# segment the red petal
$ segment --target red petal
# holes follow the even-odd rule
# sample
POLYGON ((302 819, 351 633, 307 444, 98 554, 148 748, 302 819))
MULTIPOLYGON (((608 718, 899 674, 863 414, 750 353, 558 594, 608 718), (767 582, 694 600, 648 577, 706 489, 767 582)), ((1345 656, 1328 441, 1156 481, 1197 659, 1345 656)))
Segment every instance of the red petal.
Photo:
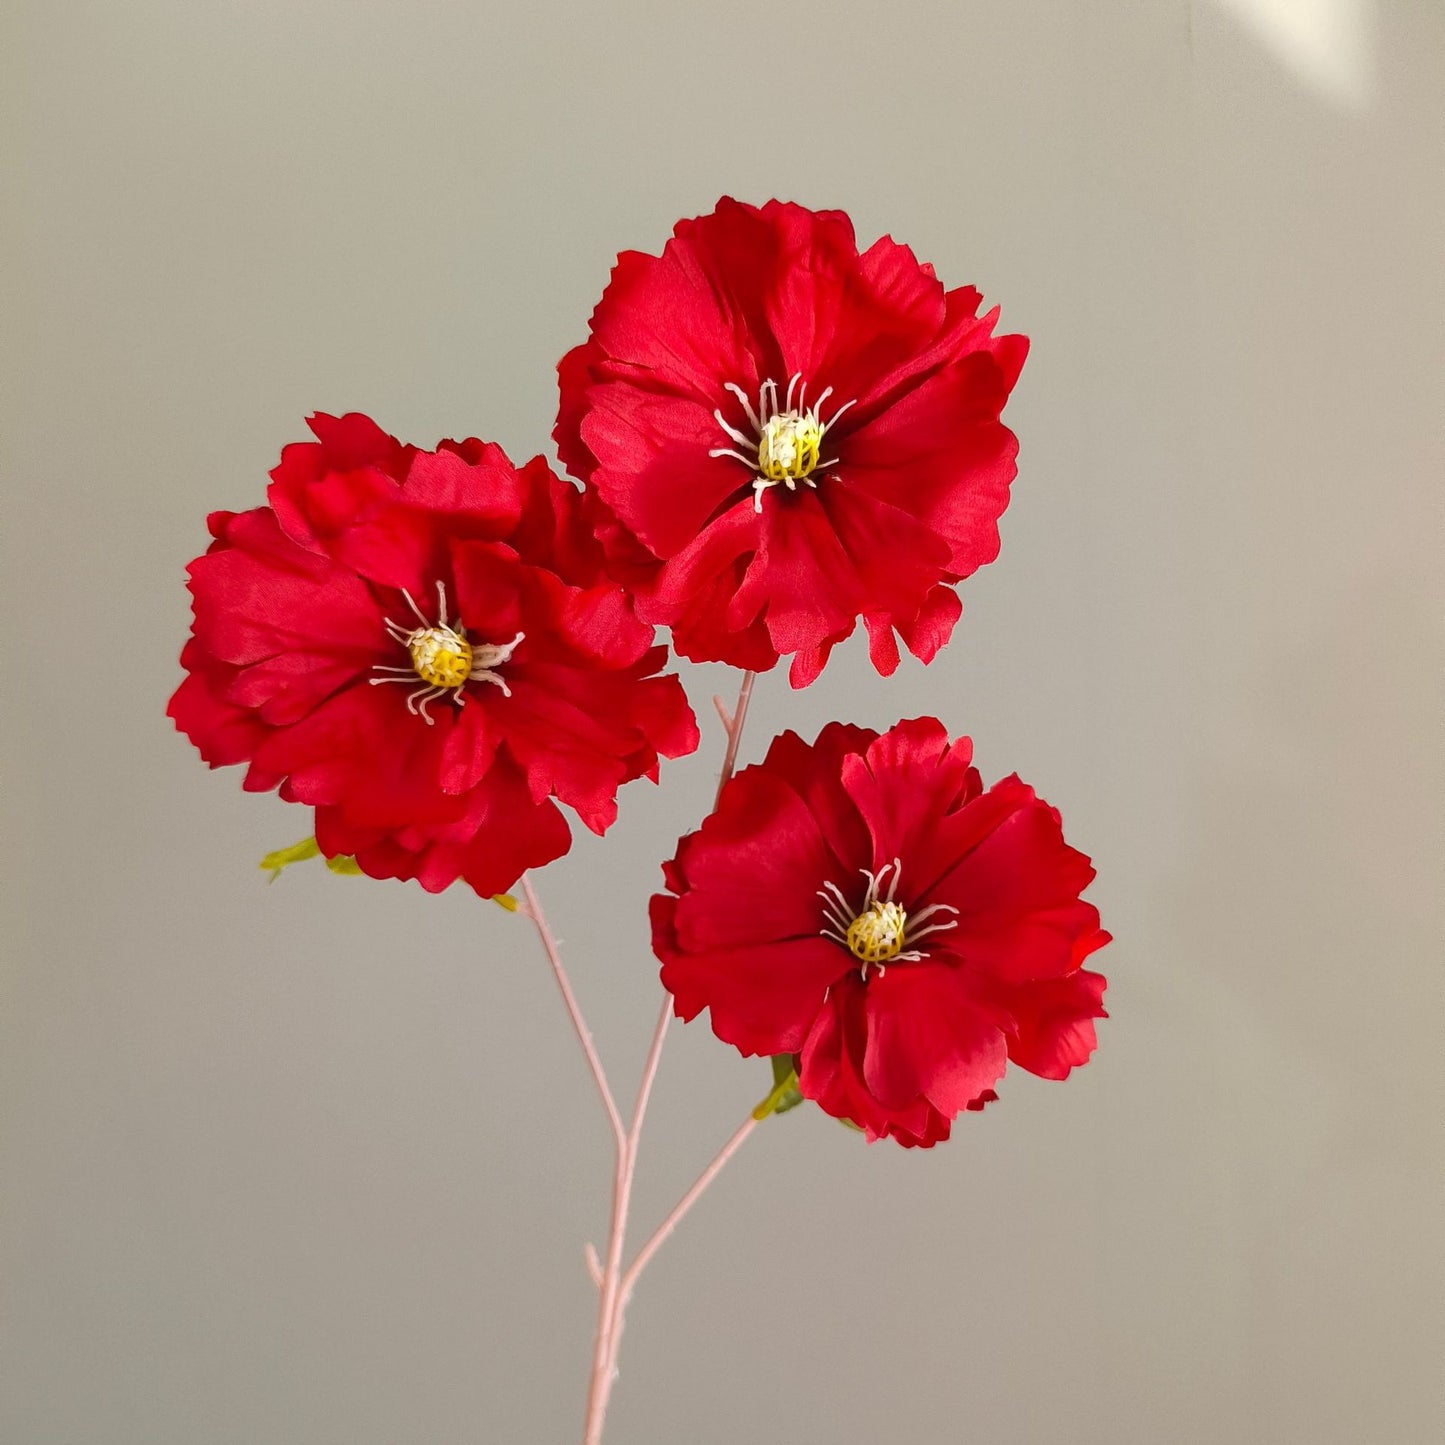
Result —
POLYGON ((204 673, 194 672, 183 681, 170 699, 167 710, 177 727, 199 750, 203 759, 213 768, 240 763, 250 758, 267 730, 251 712, 227 703, 213 691, 210 681, 204 673))
POLYGON ((900 655, 894 633, 892 618, 885 614, 867 613, 864 618, 869 638, 869 657, 877 672, 884 677, 891 676, 899 664, 900 655))
POLYGON ((879 734, 869 729, 835 722, 826 725, 812 744, 805 743, 795 732, 786 731, 774 738, 761 767, 783 780, 800 796, 817 821, 822 838, 836 861, 836 872, 831 867, 826 877, 847 889, 859 876, 858 870, 869 865, 872 854, 867 828, 841 780, 842 761, 851 754, 863 754, 879 734))
POLYGON ((1020 982, 1065 974, 1076 966, 1075 944, 1098 929, 1098 910, 1078 897, 1095 875, 1087 857, 1064 844, 1057 813, 1011 777, 962 809, 961 822, 983 835, 969 843, 959 862, 928 889, 928 901, 947 903, 958 909, 957 928, 945 934, 948 947, 967 959, 970 967, 1009 981, 1020 982))
POLYGON ((908 621, 895 619, 896 626, 910 652, 925 664, 931 662, 936 654, 949 640, 962 611, 962 605, 957 595, 950 587, 939 585, 930 590, 915 617, 908 621))
POLYGON ((192 562, 190 571, 196 616, 194 631, 198 646, 209 656, 237 665, 260 662, 283 653, 300 653, 326 660, 345 659, 360 673, 380 655, 385 636, 377 602, 361 579, 291 542, 281 532, 272 513, 264 508, 230 518, 224 544, 192 562))
MULTIPOLYGON (((825 842, 816 816, 795 789, 768 766, 743 769, 724 789, 717 810, 706 819, 684 859, 688 890, 679 907, 675 923, 680 945, 685 949, 741 946, 781 939, 817 937, 824 924, 823 907, 817 891, 840 871, 837 858, 825 842)), ((835 975, 847 971, 848 954, 836 959, 835 975)))
POLYGON ((834 1117, 844 1119, 860 1127, 869 1141, 891 1136, 904 1145, 926 1147, 949 1136, 949 1122, 922 1095, 895 1111, 884 1107, 873 1094, 862 1075, 867 1044, 866 988, 856 972, 833 988, 799 1055, 799 1090, 834 1117))
POLYGON ((606 290, 592 317, 592 341, 607 357, 613 370, 618 363, 645 373, 649 384, 696 395, 700 399, 720 396, 725 380, 755 388, 759 377, 753 373, 753 363, 727 299, 714 288, 699 261, 699 252, 685 239, 669 242, 661 259, 631 251, 619 255, 606 290))
POLYGON ((406 506, 434 513, 465 518, 469 524, 483 524, 498 535, 508 534, 522 516, 524 483, 500 446, 493 443, 473 442, 465 456, 449 448, 417 453, 412 461, 398 500, 406 506))
POLYGON ((874 869, 896 857, 904 859, 902 885, 906 899, 915 899, 956 854, 948 851, 947 840, 937 837, 941 818, 965 795, 972 744, 965 738, 951 744, 947 731, 937 719, 922 718, 901 722, 871 744, 865 756, 844 758, 841 771, 843 784, 867 824, 872 838, 874 869))
POLYGON ((658 917, 665 919, 670 899, 654 898, 654 947, 663 961, 661 982, 673 995, 676 1014, 687 1021, 707 1007, 715 1036, 749 1056, 794 1052, 802 1048, 829 988, 850 958, 834 943, 815 937, 711 950, 667 953, 664 928, 659 932, 658 917))
POLYGON ((1107 980, 1101 975, 1082 969, 1064 977, 1042 980, 1012 991, 1004 1002, 1016 1021, 1015 1032, 1008 1042, 1009 1057, 1014 1063, 1046 1079, 1062 1079, 1089 1059, 1098 1044, 1093 1019, 1107 1017, 1101 1003, 1107 980))
POLYGON ((752 473, 735 457, 709 455, 713 449, 738 446, 722 429, 712 410, 732 399, 719 388, 711 407, 695 399, 644 391, 632 384, 594 385, 589 392, 590 409, 581 429, 582 440, 598 462, 590 480, 604 502, 655 555, 666 560, 692 543, 714 512, 751 486, 752 473))
POLYGON ((744 577, 728 615, 734 625, 762 610, 772 646, 782 655, 847 636, 865 600, 858 578, 824 509, 813 492, 809 491, 775 499, 778 505, 764 507, 761 544, 744 577))
POLYGON ((1000 369, 988 353, 971 354, 898 398, 874 418, 852 430, 840 450, 850 484, 915 516, 950 546, 949 572, 955 577, 965 577, 996 556, 999 548, 998 520, 1008 504, 1010 485, 1016 473, 1017 440, 997 418, 1008 395, 1000 369))
POLYGON ((1002 1077, 1008 1060, 1005 1039, 996 1019, 970 999, 956 970, 938 964, 924 962, 893 966, 868 981, 866 1010, 868 1027, 864 1074, 869 1088, 886 1109, 905 1109, 922 1096, 948 1116, 954 1116, 1002 1077))

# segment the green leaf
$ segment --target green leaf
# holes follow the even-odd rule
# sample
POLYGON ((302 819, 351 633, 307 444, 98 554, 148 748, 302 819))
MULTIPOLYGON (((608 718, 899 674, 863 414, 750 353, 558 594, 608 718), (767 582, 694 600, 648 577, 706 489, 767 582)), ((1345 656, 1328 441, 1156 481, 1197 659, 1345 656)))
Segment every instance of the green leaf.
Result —
MULTIPOLYGON (((271 873, 270 881, 274 882, 286 867, 322 856, 315 837, 309 837, 293 845, 268 853, 260 862, 260 868, 271 873)), ((323 859, 326 867, 335 874, 346 876, 359 876, 363 872, 354 858, 345 854, 323 859)))
POLYGON ((774 1086, 769 1095, 754 1108, 753 1119, 762 1120, 773 1114, 782 1114, 800 1105, 805 1101, 798 1087, 796 1070, 793 1063, 793 1056, 784 1053, 771 1058, 774 1086))
POLYGON ((289 847, 276 850, 265 855, 258 866, 264 871, 268 871, 271 875, 270 881, 274 881, 287 866, 319 856, 319 847, 314 837, 309 837, 289 847))
MULTIPOLYGON (((286 867, 321 856, 319 846, 314 836, 267 854, 260 862, 260 868, 271 873, 269 881, 274 882, 286 867)), ((337 855, 324 859, 326 867, 334 874, 342 876, 363 876, 363 871, 353 856, 337 855)), ((493 895, 492 901, 508 912, 516 912, 519 906, 516 898, 509 894, 493 895)))

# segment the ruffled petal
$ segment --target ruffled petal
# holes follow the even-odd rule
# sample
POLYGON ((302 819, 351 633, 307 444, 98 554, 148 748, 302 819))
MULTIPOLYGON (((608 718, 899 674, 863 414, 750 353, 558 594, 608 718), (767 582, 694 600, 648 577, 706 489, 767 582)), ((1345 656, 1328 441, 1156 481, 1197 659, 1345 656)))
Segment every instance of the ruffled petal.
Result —
POLYGON ((620 254, 591 322, 592 340, 613 372, 625 367, 646 377, 648 385, 706 398, 719 394, 725 381, 757 385, 753 359, 746 344, 746 331, 735 312, 730 298, 711 283, 705 249, 697 247, 683 225, 677 237, 668 243, 661 258, 630 251, 620 254))
POLYGON ((591 406, 580 431, 587 448, 598 459, 591 482, 606 505, 656 557, 667 560, 691 544, 714 513, 743 492, 750 494, 752 475, 736 457, 710 455, 713 450, 736 445, 723 431, 710 408, 700 401, 644 391, 632 385, 614 384, 591 387, 591 406))
POLYGON ((756 944, 745 947, 672 952, 667 941, 668 916, 675 901, 659 895, 653 901, 654 950, 662 960, 661 983, 673 996, 676 1015, 687 1022, 708 1008, 714 1034, 747 1056, 795 1052, 803 1046, 816 1014, 838 974, 840 949, 822 938, 756 944))
POLYGON ((975 969, 1009 982, 1024 982, 1063 975, 1076 967, 1077 941, 1098 931, 1098 911, 1078 896, 1095 876, 1088 857, 1064 844, 1058 814, 1016 778, 1008 778, 967 805, 949 824, 957 862, 927 888, 926 900, 956 908, 956 928, 948 932, 947 941, 975 969))
POLYGON ((1000 1080, 1007 1065, 1006 1041, 998 1020, 971 998, 958 970, 929 961, 891 966, 883 975, 870 980, 866 993, 867 1040, 863 1074, 871 1092, 886 1109, 907 1109, 922 1097, 947 1116, 955 1115, 1000 1080))
POLYGON ((729 622, 735 626, 761 612, 773 647, 781 656, 850 634, 866 594, 826 512, 813 491, 804 491, 764 510, 761 542, 729 609, 729 622))
POLYGON ((840 765, 843 785, 867 824, 872 842, 872 867, 877 868, 897 857, 903 861, 902 884, 904 901, 917 900, 931 880, 939 876, 953 856, 949 835, 940 836, 940 820, 965 797, 970 781, 971 742, 966 737, 952 743, 942 723, 931 717, 903 721, 871 743, 865 754, 845 757, 840 765))
POLYGON ((890 1109, 877 1100, 864 1075, 868 1038, 866 988, 855 975, 832 990, 800 1052, 798 1062, 800 1093, 816 1102, 827 1113, 861 1128, 869 1142, 890 1137, 907 1147, 928 1147, 949 1137, 949 1120, 920 1095, 899 1108, 890 1109))
MULTIPOLYGON (((754 766, 737 773, 724 790, 716 811, 705 820, 691 847, 679 857, 688 886, 674 924, 682 948, 742 947, 780 940, 817 938, 825 923, 819 889, 840 870, 836 856, 824 841, 817 816, 790 783, 770 766, 754 766)), ((835 961, 835 974, 846 971, 849 957, 841 952, 835 961)))
POLYGON ((833 721, 825 726, 811 745, 790 730, 774 737, 761 767, 782 779, 803 800, 817 822, 819 832, 832 857, 827 878, 842 885, 845 877, 852 881, 870 852, 868 829, 841 780, 842 761, 851 754, 863 754, 879 735, 872 730, 833 721))
POLYGON ((947 573, 951 581, 967 576, 997 556, 999 548, 998 522, 1008 504, 1010 485, 1017 473, 1018 439, 998 418, 1007 396, 1003 374, 989 352, 971 354, 905 394, 847 436, 845 457, 849 484, 912 515, 948 547, 947 573))
POLYGON ((207 672, 198 669, 188 674, 169 701, 167 711, 179 731, 191 741, 211 768, 237 764, 248 760, 268 730, 250 710, 230 704, 220 695, 207 672))
MULTIPOLYGON (((1097 1047, 1094 1019, 1107 1017, 1102 1001, 1107 982, 1103 976, 1082 968, 1064 977, 1040 980, 1011 992, 1004 1003, 1014 1018, 1014 1031, 1008 1042, 1009 1059, 1014 1063, 1043 1078, 1058 1080, 1066 1078, 1073 1068, 1086 1063, 1097 1047)), ((1107 933, 1098 933, 1099 946, 1108 941, 1107 933)))
POLYGON ((283 449, 279 464, 272 472, 267 498, 284 531, 300 546, 322 553, 328 540, 350 523, 370 515, 377 506, 389 505, 409 466, 414 449, 403 445, 365 416, 353 412, 339 418, 317 413, 307 423, 318 441, 291 444, 283 449))

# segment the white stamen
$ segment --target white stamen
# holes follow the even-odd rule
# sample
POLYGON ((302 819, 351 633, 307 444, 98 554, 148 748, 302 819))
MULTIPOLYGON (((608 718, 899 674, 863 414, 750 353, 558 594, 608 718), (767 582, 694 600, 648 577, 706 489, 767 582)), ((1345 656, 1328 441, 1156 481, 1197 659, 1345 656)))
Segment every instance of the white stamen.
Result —
POLYGON ((431 718, 426 709, 429 702, 448 690, 441 687, 430 687, 410 694, 406 700, 407 709, 415 715, 420 715, 429 726, 434 724, 434 719, 431 718))
MULTIPOLYGON (((747 396, 740 386, 733 383, 725 383, 724 389, 734 394, 742 405, 748 421, 756 433, 761 433, 763 424, 758 415, 753 409, 747 396)), ((740 436, 725 426, 729 433, 745 444, 747 439, 740 436)), ((762 402, 762 395, 760 391, 760 407, 762 402)))
MULTIPOLYGON (((935 903, 911 916, 909 928, 910 937, 919 937, 919 925, 937 913, 945 912, 957 915, 959 911, 955 906, 939 903, 935 903)), ((939 930, 955 926, 953 919, 930 925, 931 930, 939 930)))
MULTIPOLYGON (((743 433, 732 427, 724 418, 720 409, 714 411, 713 415, 720 426, 727 435, 744 447, 755 444, 743 433)), ((713 451, 710 455, 730 454, 737 455, 726 451, 713 451)))
POLYGON ((824 900, 824 917, 838 931, 839 941, 846 943, 846 932, 852 921, 852 913, 844 896, 834 883, 826 882, 823 889, 818 890, 818 896, 824 900))
POLYGON ((751 467, 754 463, 754 459, 733 448, 720 448, 709 449, 708 457, 718 457, 725 456, 732 457, 751 467))
MULTIPOLYGON (((429 629, 432 625, 423 613, 409 592, 403 588, 402 595, 422 624, 424 629, 429 629)), ((439 625, 445 625, 444 613, 439 620, 439 625)))

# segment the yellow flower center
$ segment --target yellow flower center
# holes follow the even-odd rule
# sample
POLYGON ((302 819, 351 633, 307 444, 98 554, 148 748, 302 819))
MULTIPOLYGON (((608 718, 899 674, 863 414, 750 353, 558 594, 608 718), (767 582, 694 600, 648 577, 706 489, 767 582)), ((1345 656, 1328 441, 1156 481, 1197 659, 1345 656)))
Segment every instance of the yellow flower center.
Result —
POLYGON ((709 456, 734 458, 753 471, 754 509, 761 513, 764 492, 780 483, 793 492, 801 485, 815 489, 821 476, 837 463, 837 457, 822 458, 822 439, 854 402, 850 400, 835 409, 825 421, 822 408, 832 394, 832 387, 825 388, 809 405, 807 398, 808 386, 801 373, 794 374, 781 398, 778 384, 770 378, 760 383, 755 404, 737 383, 725 383, 724 389, 734 395, 746 418, 747 431, 730 423, 718 408, 713 416, 731 444, 710 449, 709 456))
POLYGON ((809 476, 819 462, 823 431, 814 412, 791 410, 772 416, 763 426, 758 445, 758 473, 770 482, 799 480, 809 476))
POLYGON ((904 907, 895 900, 901 877, 901 861, 896 858, 875 870, 860 869, 867 882, 861 906, 856 911, 841 887, 828 880, 817 893, 823 901, 823 926, 819 934, 847 948, 861 964, 861 976, 866 983, 871 967, 882 977, 887 964, 895 960, 905 963, 922 960, 929 955, 917 945, 924 937, 956 927, 958 910, 953 904, 931 903, 916 910, 911 920, 904 907))
POLYGON ((447 626, 423 628, 412 632, 406 644, 415 674, 430 686, 448 689, 461 687, 469 678, 473 664, 474 650, 464 633, 447 626))
POLYGON ((433 726, 427 704, 444 695, 460 709, 466 702, 466 684, 477 681, 496 685, 505 697, 511 695, 507 681, 495 668, 509 661, 525 634, 519 631, 508 644, 471 643, 458 620, 449 625, 444 582, 436 581, 437 621, 434 625, 404 588, 401 594, 421 626, 413 628, 388 618, 382 618, 389 637, 405 649, 410 665, 373 664, 371 686, 400 682, 413 688, 406 698, 407 710, 433 726))
POLYGON ((904 948, 906 914, 903 908, 894 902, 873 901, 849 926, 846 935, 847 946, 856 958, 866 965, 883 964, 897 957, 904 948))

